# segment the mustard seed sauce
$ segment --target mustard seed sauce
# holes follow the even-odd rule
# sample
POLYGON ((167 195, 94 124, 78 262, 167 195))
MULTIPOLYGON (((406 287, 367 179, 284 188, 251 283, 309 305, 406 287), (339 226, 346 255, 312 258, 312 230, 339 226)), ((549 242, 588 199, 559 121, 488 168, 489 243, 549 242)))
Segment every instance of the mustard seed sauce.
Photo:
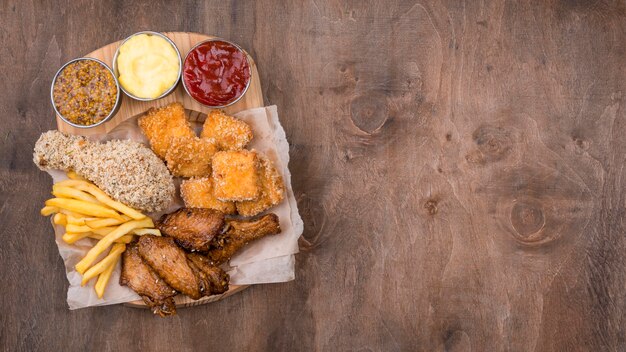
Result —
POLYGON ((76 124, 85 125, 93 125, 105 119, 115 107, 117 96, 117 87, 113 76, 108 69, 96 61, 88 60, 78 60, 66 66, 56 79, 53 89, 53 98, 56 109, 64 118, 76 124))

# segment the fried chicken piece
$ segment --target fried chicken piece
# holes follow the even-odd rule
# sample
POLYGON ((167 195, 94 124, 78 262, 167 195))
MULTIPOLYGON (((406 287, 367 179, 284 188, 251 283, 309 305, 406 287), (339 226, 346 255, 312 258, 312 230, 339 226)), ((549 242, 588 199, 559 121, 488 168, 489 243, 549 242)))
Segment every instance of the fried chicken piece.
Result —
POLYGON ((179 136, 181 137, 172 137, 170 145, 165 155, 165 159, 168 168, 174 176, 183 177, 196 177, 209 176, 211 172, 211 158, 217 151, 217 147, 210 141, 206 139, 201 139, 197 137, 179 136))
POLYGON ((122 256, 122 269, 120 279, 120 285, 127 286, 140 295, 145 304, 151 309, 153 313, 162 317, 176 314, 176 306, 173 297, 178 293, 163 281, 150 266, 145 263, 138 253, 137 243, 135 242, 128 245, 122 256))
POLYGON ((138 241, 138 250, 139 254, 146 263, 169 285, 176 290, 194 299, 199 299, 203 295, 200 290, 201 282, 187 262, 186 253, 179 247, 175 243, 173 238, 167 237, 148 235, 142 235, 138 241))
POLYGON ((237 211, 240 215, 249 216, 253 216, 258 214, 281 202, 284 198, 285 189, 282 177, 276 169, 270 159, 263 155, 259 155, 260 162, 258 171, 261 189, 259 198, 257 200, 238 202, 236 204, 237 211))
POLYGON ((176 211, 162 216, 156 225, 162 233, 175 239, 176 243, 187 250, 204 252, 208 250, 210 243, 216 235, 220 232, 224 225, 224 214, 216 210, 196 208, 181 208, 176 211))
POLYGON ((181 183, 180 190, 181 195, 186 207, 195 208, 205 208, 218 210, 226 214, 233 214, 236 212, 235 203, 222 201, 218 200, 213 194, 213 184, 211 178, 206 177, 204 178, 194 178, 185 180, 181 183))
POLYGON ((271 213, 254 220, 227 220, 226 231, 215 238, 212 244, 212 247, 207 254, 207 258, 216 265, 220 265, 230 260, 233 255, 240 249, 250 242, 261 238, 268 235, 272 235, 280 233, 280 227, 278 217, 276 214, 271 213))
POLYGON ((242 150, 252 140, 253 136, 251 127, 243 121, 227 115, 222 110, 212 110, 207 116, 201 134, 201 138, 208 138, 214 140, 220 150, 242 150))
POLYGON ((138 125, 149 140, 151 148, 161 159, 165 159, 167 151, 170 148, 172 137, 196 137, 195 133, 186 119, 183 105, 180 103, 172 103, 160 108, 152 108, 147 111, 146 114, 138 119, 138 125))
POLYGON ((239 151, 224 151, 216 153, 213 157, 212 162, 212 179, 214 187, 213 193, 216 198, 222 201, 237 201, 256 200, 260 194, 259 180, 257 172, 258 162, 257 154, 254 151, 243 150, 239 151))
POLYGON ((206 257, 197 253, 187 253, 187 258, 191 267, 196 271, 196 275, 200 277, 203 285, 201 289, 206 295, 221 294, 229 290, 229 275, 219 267, 215 265, 206 257))
POLYGON ((103 143, 91 141, 84 137, 64 134, 56 130, 43 133, 35 145, 33 159, 36 165, 42 170, 59 169, 66 171, 73 170, 79 175, 93 183, 114 199, 134 208, 150 212, 163 210, 170 204, 174 197, 175 187, 173 180, 164 163, 147 147, 137 142, 126 140, 114 140, 103 143))

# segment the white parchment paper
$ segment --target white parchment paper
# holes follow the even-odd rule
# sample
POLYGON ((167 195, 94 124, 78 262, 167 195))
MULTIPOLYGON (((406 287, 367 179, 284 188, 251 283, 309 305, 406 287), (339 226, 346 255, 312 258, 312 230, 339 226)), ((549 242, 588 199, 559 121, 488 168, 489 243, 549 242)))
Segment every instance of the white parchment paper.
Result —
MULTIPOLYGON (((291 186, 291 175, 288 168, 289 156, 289 146, 283 129, 279 121, 276 106, 270 106, 242 111, 235 115, 252 126, 254 137, 249 147, 265 154, 274 162, 277 170, 282 174, 286 188, 286 197, 280 204, 268 210, 278 215, 282 232, 278 235, 265 237, 248 245, 232 258, 228 272, 231 278, 231 284, 239 285, 283 282, 293 280, 295 263, 294 254, 298 252, 298 239, 303 231, 303 222, 298 212, 297 205, 291 186)), ((63 226, 54 226, 56 242, 65 265, 67 277, 70 284, 67 299, 70 310, 92 306, 116 304, 141 299, 129 288, 119 285, 120 263, 115 270, 108 285, 103 299, 98 299, 93 288, 96 280, 92 280, 88 285, 81 287, 81 275, 74 270, 74 266, 94 244, 95 240, 83 239, 69 246, 61 238, 64 233, 63 226)), ((136 119, 130 119, 121 124, 108 134, 91 136, 92 140, 130 139, 138 141, 147 145, 147 141, 137 125, 136 119)), ((65 173, 52 169, 49 173, 55 182, 65 179, 65 173)), ((182 206, 182 202, 178 197, 166 212, 171 212, 182 206)), ((193 126, 198 132, 201 128, 201 124, 197 123, 193 126)), ((162 213, 150 214, 156 220, 162 213)))

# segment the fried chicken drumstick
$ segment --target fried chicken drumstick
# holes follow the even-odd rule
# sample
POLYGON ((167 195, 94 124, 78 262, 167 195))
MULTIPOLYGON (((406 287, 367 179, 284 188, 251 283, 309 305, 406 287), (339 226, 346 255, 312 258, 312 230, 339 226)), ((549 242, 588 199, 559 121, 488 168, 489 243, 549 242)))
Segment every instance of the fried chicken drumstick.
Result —
POLYGON ((208 251, 207 256, 216 266, 226 262, 240 249, 250 242, 261 238, 268 235, 272 235, 280 233, 280 226, 277 214, 270 213, 255 220, 228 220, 224 231, 220 234, 212 241, 210 250, 208 251))
POLYGON ((56 169, 68 171, 73 170, 79 175, 92 182, 114 199, 134 208, 150 212, 163 210, 172 202, 175 191, 173 179, 164 163, 148 148, 139 143, 128 140, 114 140, 102 143, 91 141, 84 137, 69 135, 54 130, 43 133, 35 145, 33 159, 36 165, 42 170, 56 169))

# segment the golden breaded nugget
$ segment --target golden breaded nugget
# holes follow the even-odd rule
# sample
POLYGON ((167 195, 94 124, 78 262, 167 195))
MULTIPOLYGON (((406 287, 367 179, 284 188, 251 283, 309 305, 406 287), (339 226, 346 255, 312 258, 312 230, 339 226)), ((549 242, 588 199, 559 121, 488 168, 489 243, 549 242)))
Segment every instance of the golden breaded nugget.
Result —
POLYGON ((284 198, 285 189, 282 177, 276 169, 270 159, 263 155, 259 155, 259 167, 258 171, 260 182, 261 191, 260 196, 257 200, 238 202, 236 204, 237 211, 240 215, 249 216, 253 216, 258 214, 281 202, 284 198))
POLYGON ((224 151, 216 153, 213 157, 212 162, 212 179, 214 187, 214 194, 217 199, 224 201, 237 201, 254 200, 258 198, 260 191, 257 169, 258 165, 258 160, 256 152, 245 150, 239 151, 224 151))
POLYGON ((194 178, 183 181, 180 187, 180 193, 186 207, 193 208, 205 208, 218 210, 226 214, 234 214, 236 210, 234 202, 227 202, 221 201, 214 196, 213 191, 213 186, 211 178, 206 177, 204 178, 194 178))
POLYGON ((227 115, 222 110, 213 110, 208 115, 204 123, 201 135, 202 138, 208 138, 214 140, 220 150, 242 150, 252 140, 253 136, 251 127, 243 121, 227 115))
POLYGON ((172 103, 160 108, 152 108, 147 111, 145 115, 139 118, 138 124, 148 139, 151 147, 157 156, 164 159, 170 146, 172 137, 177 137, 181 136, 192 137, 196 136, 189 123, 185 117, 184 108, 181 103, 172 103))
POLYGON ((211 159, 217 151, 217 147, 207 139, 201 139, 197 137, 188 137, 173 137, 171 141, 169 149, 167 150, 165 158, 167 166, 174 176, 185 177, 198 177, 209 176, 211 172, 211 159))

